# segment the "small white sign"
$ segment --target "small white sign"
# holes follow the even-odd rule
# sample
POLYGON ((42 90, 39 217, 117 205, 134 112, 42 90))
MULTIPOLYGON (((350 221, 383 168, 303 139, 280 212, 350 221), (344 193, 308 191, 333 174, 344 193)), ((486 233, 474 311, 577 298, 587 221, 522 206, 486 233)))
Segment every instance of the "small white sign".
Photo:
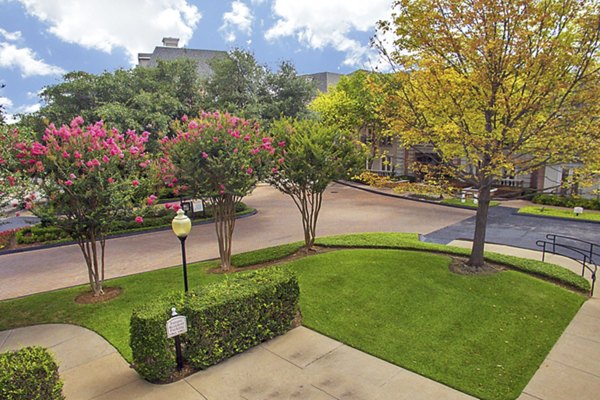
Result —
POLYGON ((574 207, 574 213, 578 215, 583 213, 584 211, 583 207, 574 207))
POLYGON ((168 320, 166 324, 167 336, 169 338, 183 334, 187 332, 187 317, 180 315, 172 317, 168 320))
POLYGON ((203 202, 202 200, 193 200, 193 212, 195 213, 204 211, 203 202))

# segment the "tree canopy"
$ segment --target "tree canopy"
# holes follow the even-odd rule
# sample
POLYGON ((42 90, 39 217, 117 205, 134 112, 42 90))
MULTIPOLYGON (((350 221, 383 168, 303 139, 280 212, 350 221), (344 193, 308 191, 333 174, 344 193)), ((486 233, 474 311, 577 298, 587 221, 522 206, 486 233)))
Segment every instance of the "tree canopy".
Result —
POLYGON ((61 83, 45 87, 40 94, 46 104, 36 113, 23 117, 21 124, 29 127, 38 132, 43 132, 47 124, 51 122, 58 125, 70 122, 75 116, 81 116, 86 120, 103 120, 106 125, 122 130, 132 129, 139 132, 147 131, 154 135, 160 132, 169 133, 171 120, 187 114, 197 114, 199 108, 200 92, 200 81, 197 75, 195 62, 186 58, 172 61, 159 61, 157 67, 137 67, 129 70, 121 69, 96 75, 80 71, 66 73, 61 83))
POLYGON ((362 132, 367 136, 367 140, 370 144, 372 159, 378 155, 380 140, 390 134, 385 116, 381 109, 385 98, 378 89, 390 81, 390 77, 384 74, 359 70, 349 75, 342 76, 336 86, 332 88, 327 92, 321 93, 310 103, 309 108, 318 114, 323 122, 339 130, 355 133, 362 132))
POLYGON ((393 129, 401 133, 405 146, 432 143, 441 158, 440 173, 450 174, 479 188, 479 203, 473 249, 469 262, 470 266, 481 266, 483 262, 483 247, 491 187, 495 179, 509 173, 532 171, 550 162, 573 161, 588 147, 583 145, 598 113, 598 52, 600 29, 600 5, 594 0, 569 1, 547 0, 401 0, 395 2, 391 22, 380 22, 380 30, 394 36, 394 51, 388 53, 397 66, 394 76, 397 83, 382 104, 382 110, 388 117, 393 129))
POLYGON ((307 114, 306 105, 316 92, 315 84, 306 78, 298 75, 293 64, 287 61, 283 61, 276 72, 271 72, 267 66, 259 64, 252 53, 237 49, 230 52, 224 57, 214 58, 210 63, 213 73, 206 81, 202 104, 203 108, 208 111, 220 110, 245 117, 258 120, 269 121, 282 116, 289 117, 301 117, 307 114))

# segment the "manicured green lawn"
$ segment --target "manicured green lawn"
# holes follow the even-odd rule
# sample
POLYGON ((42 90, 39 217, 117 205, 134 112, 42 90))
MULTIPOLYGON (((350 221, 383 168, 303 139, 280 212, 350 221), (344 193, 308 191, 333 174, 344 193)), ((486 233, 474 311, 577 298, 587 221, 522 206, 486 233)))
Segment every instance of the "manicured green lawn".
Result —
MULTIPOLYGON (((459 198, 448 198, 450 199, 445 199, 440 202, 442 204, 454 205, 459 206, 465 207, 474 208, 476 209, 479 205, 474 203, 473 199, 465 199, 465 200, 464 204, 459 198)), ((498 206, 500 203, 497 201, 490 201, 490 206, 498 206)))
POLYGON ((577 215, 573 212, 573 209, 557 208, 546 206, 541 207, 539 206, 527 206, 519 209, 518 214, 527 214, 565 218, 575 219, 587 221, 596 221, 600 222, 600 212, 594 211, 584 210, 584 213, 577 215))
MULTIPOLYGON (((583 296, 518 272, 509 271, 487 276, 466 276, 454 274, 448 271, 449 257, 436 254, 400 250, 363 249, 336 251, 297 260, 287 265, 298 274, 301 291, 301 304, 305 325, 357 348, 484 399, 508 399, 517 397, 584 300, 583 296)), ((129 318, 134 307, 162 295, 182 288, 182 275, 180 266, 111 280, 108 285, 123 287, 123 293, 116 299, 103 304, 79 305, 72 300, 88 287, 72 288, 0 302, 0 330, 39 323, 72 323, 88 327, 108 339, 130 361, 129 318)), ((208 268, 216 266, 216 261, 190 265, 189 280, 192 288, 223 279, 223 275, 205 273, 208 268)), ((233 262, 241 265, 253 261, 262 261, 293 252, 299 244, 293 244, 239 256, 233 262)), ((338 237, 334 240, 358 243, 376 239, 376 233, 365 236, 338 237)), ((410 236, 383 235, 380 240, 383 244, 400 241, 410 242, 410 236)))
POLYGON ((305 325, 354 347, 478 397, 486 399, 514 399, 519 395, 564 329, 582 304, 583 297, 517 272, 508 271, 488 276, 467 276, 454 274, 448 270, 449 258, 445 256, 394 250, 346 250, 295 261, 290 265, 298 275, 302 293, 301 304, 305 325))

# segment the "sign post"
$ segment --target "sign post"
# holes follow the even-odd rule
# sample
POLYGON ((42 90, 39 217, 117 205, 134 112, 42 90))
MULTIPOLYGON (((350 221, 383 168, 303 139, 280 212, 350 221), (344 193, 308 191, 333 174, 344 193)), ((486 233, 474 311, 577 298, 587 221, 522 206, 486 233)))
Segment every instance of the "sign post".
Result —
POLYGON ((176 350, 176 357, 178 370, 181 370, 183 367, 183 359, 181 347, 180 335, 187 332, 187 317, 180 315, 178 315, 174 306, 171 310, 173 316, 166 322, 167 338, 174 338, 175 342, 176 350))

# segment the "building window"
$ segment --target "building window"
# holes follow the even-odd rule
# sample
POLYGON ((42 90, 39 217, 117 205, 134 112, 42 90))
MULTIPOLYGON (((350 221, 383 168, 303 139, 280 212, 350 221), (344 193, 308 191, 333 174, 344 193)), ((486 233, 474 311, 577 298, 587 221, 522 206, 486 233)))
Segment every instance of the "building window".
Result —
POLYGON ((381 170, 385 172, 392 172, 393 168, 391 157, 386 156, 382 156, 381 159, 381 170))

